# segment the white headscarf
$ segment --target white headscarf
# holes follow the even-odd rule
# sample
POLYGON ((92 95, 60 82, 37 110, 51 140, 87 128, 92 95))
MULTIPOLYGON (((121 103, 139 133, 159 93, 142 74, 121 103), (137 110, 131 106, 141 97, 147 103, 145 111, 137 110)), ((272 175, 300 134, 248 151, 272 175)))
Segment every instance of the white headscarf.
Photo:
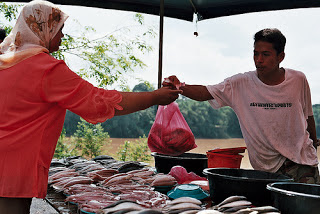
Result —
POLYGON ((0 70, 10 67, 27 58, 42 52, 49 52, 50 42, 61 28, 68 17, 65 13, 64 13, 56 6, 50 2, 42 0, 34 0, 24 6, 11 33, 10 33, 0 45, 0 70))

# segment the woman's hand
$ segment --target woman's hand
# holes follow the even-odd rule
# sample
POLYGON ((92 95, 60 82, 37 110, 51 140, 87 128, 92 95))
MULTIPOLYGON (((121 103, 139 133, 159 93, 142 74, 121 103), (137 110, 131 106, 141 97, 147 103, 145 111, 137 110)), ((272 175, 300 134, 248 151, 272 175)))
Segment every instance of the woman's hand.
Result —
POLYGON ((179 96, 180 92, 181 93, 183 92, 180 90, 172 89, 169 87, 163 87, 157 90, 153 91, 156 104, 161 105, 167 105, 171 103, 176 100, 179 96))

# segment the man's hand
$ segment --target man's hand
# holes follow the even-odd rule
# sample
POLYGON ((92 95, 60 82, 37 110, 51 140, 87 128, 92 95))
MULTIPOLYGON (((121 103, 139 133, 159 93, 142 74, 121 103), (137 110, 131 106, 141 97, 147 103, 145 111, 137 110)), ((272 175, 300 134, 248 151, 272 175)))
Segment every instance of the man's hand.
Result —
POLYGON ((211 95, 206 87, 207 86, 199 85, 186 85, 185 83, 181 83, 179 79, 175 76, 174 75, 172 76, 167 77, 169 78, 164 78, 164 80, 162 83, 163 86, 168 87, 172 89, 181 89, 181 94, 193 100, 200 101, 205 101, 213 99, 212 95, 211 95))
POLYGON ((174 75, 172 76, 167 77, 169 78, 164 78, 164 82, 163 80, 162 85, 166 87, 170 87, 172 89, 179 89, 182 85, 183 87, 184 83, 181 83, 179 79, 175 76, 174 75))

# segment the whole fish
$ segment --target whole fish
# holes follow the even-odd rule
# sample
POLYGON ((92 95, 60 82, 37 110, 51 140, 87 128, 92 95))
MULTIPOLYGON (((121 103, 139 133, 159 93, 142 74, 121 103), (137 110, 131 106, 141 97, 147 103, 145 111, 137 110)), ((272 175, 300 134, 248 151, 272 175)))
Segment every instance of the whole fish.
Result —
POLYGON ((226 204, 236 201, 242 200, 246 200, 247 198, 244 196, 231 196, 227 198, 221 202, 217 205, 214 207, 219 207, 225 204, 226 204))
POLYGON ((102 209, 103 213, 107 214, 108 213, 112 213, 124 211, 128 212, 131 211, 143 210, 144 208, 136 203, 134 202, 123 202, 125 203, 120 203, 115 206, 107 208, 102 209))
POLYGON ((146 209, 145 210, 139 211, 138 210, 136 214, 164 214, 162 212, 158 210, 146 209))
POLYGON ((201 211, 200 211, 196 214, 221 214, 223 213, 216 210, 203 210, 201 211))
POLYGON ((256 213, 267 214, 267 213, 269 214, 273 213, 273 214, 277 213, 278 214, 280 213, 278 209, 274 207, 270 206, 264 206, 260 207, 256 207, 241 209, 234 213, 237 214, 244 214, 249 213, 251 214, 256 213))
POLYGON ((179 204, 180 203, 191 203, 195 204, 200 205, 203 203, 199 200, 191 197, 180 197, 178 198, 173 200, 168 203, 167 205, 179 204))
POLYGON ((235 207, 227 208, 222 211, 225 213, 234 213, 238 211, 243 209, 250 208, 250 205, 246 205, 248 206, 239 206, 235 207))
POLYGON ((238 201, 234 201, 223 205, 219 207, 218 206, 218 211, 223 211, 227 208, 237 207, 244 206, 248 206, 252 205, 252 203, 248 201, 244 200, 240 200, 238 201))
POLYGON ((270 206, 263 206, 259 207, 256 207, 250 208, 254 211, 258 211, 259 213, 262 212, 260 213, 273 212, 278 212, 279 214, 279 210, 277 208, 270 206))
POLYGON ((189 211, 185 211, 178 213, 181 214, 195 214, 199 213, 199 210, 187 210, 189 211))
POLYGON ((167 206, 163 208, 163 212, 164 211, 171 213, 178 213, 183 211, 192 210, 201 210, 201 207, 199 205, 191 203, 177 203, 179 204, 174 204, 171 206, 167 206))
POLYGON ((258 214, 259 212, 257 211, 253 211, 249 208, 245 208, 247 209, 243 209, 236 212, 233 214, 258 214))

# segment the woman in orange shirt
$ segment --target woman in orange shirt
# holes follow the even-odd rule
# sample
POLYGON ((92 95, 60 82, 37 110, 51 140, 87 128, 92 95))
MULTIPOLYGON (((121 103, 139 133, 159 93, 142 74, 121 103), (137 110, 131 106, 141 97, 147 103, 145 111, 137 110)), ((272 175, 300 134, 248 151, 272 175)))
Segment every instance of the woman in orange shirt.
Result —
POLYGON ((63 36, 62 29, 68 16, 50 2, 38 0, 29 3, 23 8, 13 29, 0 46, 0 176, 0 214, 29 213, 32 197, 42 198, 46 196, 47 187, 48 171, 54 152, 56 144, 62 129, 67 108, 91 123, 99 123, 111 118, 116 115, 122 115, 145 109, 154 105, 166 105, 178 98, 180 91, 163 88, 150 92, 121 92, 114 90, 106 90, 95 87, 70 70, 62 60, 57 60, 48 54, 58 50, 63 36))

